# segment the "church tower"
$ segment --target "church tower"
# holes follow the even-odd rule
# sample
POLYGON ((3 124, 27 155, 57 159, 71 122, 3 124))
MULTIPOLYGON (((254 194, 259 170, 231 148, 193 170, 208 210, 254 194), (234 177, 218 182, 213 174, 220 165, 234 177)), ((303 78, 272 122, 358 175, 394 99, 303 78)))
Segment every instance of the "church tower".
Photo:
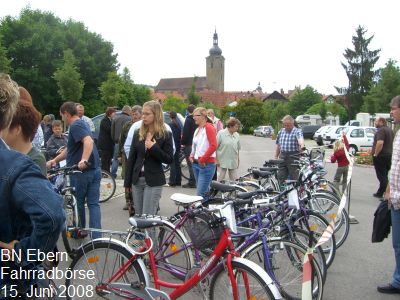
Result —
POLYGON ((222 55, 222 51, 218 45, 218 36, 215 29, 213 37, 213 47, 209 51, 209 55, 206 59, 206 76, 207 88, 211 90, 223 92, 224 90, 224 63, 225 59, 222 55))

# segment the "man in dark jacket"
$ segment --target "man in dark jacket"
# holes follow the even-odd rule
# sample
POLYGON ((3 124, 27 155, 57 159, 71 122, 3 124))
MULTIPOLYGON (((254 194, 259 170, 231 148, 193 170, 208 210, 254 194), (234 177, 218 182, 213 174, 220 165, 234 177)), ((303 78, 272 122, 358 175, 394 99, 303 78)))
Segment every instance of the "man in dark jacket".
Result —
POLYGON ((182 185, 182 187, 187 188, 196 188, 196 185, 194 176, 192 168, 192 164, 189 158, 192 148, 193 135, 197 127, 193 118, 193 112, 195 108, 196 107, 192 104, 188 106, 187 110, 189 114, 186 118, 185 121, 183 129, 181 143, 186 159, 190 175, 189 182, 186 184, 182 185))
POLYGON ((100 151, 101 165, 101 169, 110 172, 110 167, 114 149, 114 142, 111 135, 111 123, 113 118, 115 114, 115 109, 112 107, 108 107, 105 115, 100 124, 100 128, 97 145, 100 151))
POLYGON ((169 186, 173 187, 182 185, 181 184, 181 179, 180 154, 180 150, 179 152, 181 142, 182 128, 180 124, 177 120, 177 113, 174 111, 170 111, 169 113, 171 121, 172 122, 168 124, 171 128, 176 149, 177 149, 174 154, 174 159, 171 165, 170 164, 170 169, 169 186))
POLYGON ((119 163, 118 159, 119 153, 119 140, 122 128, 126 123, 131 121, 131 116, 132 110, 131 112, 131 107, 127 105, 125 105, 122 109, 122 113, 114 118, 113 119, 111 125, 111 135, 114 142, 114 152, 113 156, 111 169, 111 173, 114 178, 116 178, 119 163))

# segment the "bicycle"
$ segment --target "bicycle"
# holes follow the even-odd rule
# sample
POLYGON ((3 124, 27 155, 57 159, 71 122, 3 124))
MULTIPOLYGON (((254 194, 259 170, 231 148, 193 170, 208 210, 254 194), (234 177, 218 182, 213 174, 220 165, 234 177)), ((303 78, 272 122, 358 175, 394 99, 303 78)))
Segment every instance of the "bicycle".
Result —
POLYGON ((99 202, 102 203, 106 202, 114 196, 116 189, 116 183, 115 179, 111 174, 110 172, 101 169, 100 193, 100 197, 99 202))
MULTIPOLYGON (((190 178, 190 174, 189 167, 186 160, 185 155, 183 150, 181 149, 179 153, 179 160, 181 171, 181 176, 186 179, 189 180, 190 178)), ((170 177, 169 176, 170 169, 170 165, 164 164, 163 165, 163 170, 165 174, 166 178, 170 177)))
POLYGON ((71 184, 70 176, 76 173, 81 173, 82 171, 78 169, 78 165, 74 165, 70 167, 64 167, 56 168, 48 170, 48 176, 49 180, 53 183, 55 191, 63 196, 64 202, 64 207, 66 215, 66 219, 65 228, 62 232, 62 240, 66 251, 72 258, 75 250, 81 243, 81 239, 84 237, 81 232, 77 230, 73 231, 69 230, 72 228, 79 228, 79 216, 77 206, 77 201, 75 195, 74 196, 75 188, 71 184))
MULTIPOLYGON (((246 212, 251 211, 250 215, 237 222, 237 233, 232 233, 232 238, 237 252, 241 253, 242 257, 250 259, 260 265, 277 284, 284 299, 297 299, 301 295, 302 277, 302 264, 304 255, 306 255, 307 248, 295 241, 290 241, 280 236, 270 235, 271 227, 266 225, 264 218, 264 210, 272 208, 276 206, 279 199, 284 195, 278 195, 276 199, 264 199, 232 200, 235 210, 236 220, 241 212, 246 212), (253 224, 250 228, 246 225, 253 224)), ((199 243, 196 236, 203 234, 201 229, 192 230, 190 225, 188 229, 187 223, 191 221, 190 213, 186 209, 183 213, 175 215, 175 226, 185 232, 191 237, 196 259, 200 256, 197 251, 206 255, 211 251, 206 246, 199 243)), ((314 272, 313 281, 314 299, 322 299, 323 285, 326 275, 326 271, 325 258, 321 248, 315 250, 316 259, 312 263, 314 272)), ((203 205, 211 205, 225 201, 225 199, 215 198, 209 198, 203 202, 203 205)), ((209 234, 207 240, 212 241, 215 237, 209 234)), ((177 198, 179 194, 171 195, 172 200, 177 198)), ((185 194, 181 197, 187 197, 185 194)))
MULTIPOLYGON (((183 283, 172 283, 159 279, 155 255, 156 250, 147 230, 163 225, 159 219, 131 217, 129 220, 134 229, 134 235, 141 246, 135 250, 122 242, 114 239, 98 239, 91 241, 79 249, 69 269, 73 272, 82 269, 92 271, 95 275, 93 279, 75 277, 66 280, 67 289, 71 286, 83 286, 92 292, 92 299, 95 294, 102 299, 113 299, 117 296, 126 299, 153 299, 157 297, 164 299, 176 299, 195 287, 209 281, 209 293, 210 299, 256 299, 260 296, 264 299, 282 299, 277 286, 269 276, 260 266, 239 256, 232 243, 230 230, 234 230, 234 219, 224 219, 227 217, 213 217, 212 213, 217 212, 222 215, 224 211, 232 209, 232 202, 228 202, 219 208, 209 209, 204 207, 190 208, 194 203, 199 201, 198 197, 187 196, 183 199, 174 200, 191 211, 192 216, 205 215, 211 217, 210 222, 213 228, 206 227, 219 237, 212 241, 216 248, 202 266, 197 266, 187 273, 183 283), (144 263, 144 259, 149 265, 155 287, 150 287, 150 278, 144 263), (167 293, 159 289, 163 287, 172 288, 172 292, 167 293)), ((208 238, 202 241, 199 235, 196 241, 200 243, 209 242, 208 238)), ((160 247, 170 247, 170 245, 161 244, 160 247)), ((80 298, 67 296, 68 299, 80 298)))

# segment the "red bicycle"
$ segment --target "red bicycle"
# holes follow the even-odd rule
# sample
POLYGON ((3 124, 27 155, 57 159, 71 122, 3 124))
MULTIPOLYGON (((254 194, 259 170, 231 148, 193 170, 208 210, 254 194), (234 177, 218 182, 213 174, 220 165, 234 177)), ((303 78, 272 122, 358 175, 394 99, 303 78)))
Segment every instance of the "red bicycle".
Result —
POLYGON ((191 209, 198 200, 198 196, 185 196, 180 205, 186 206, 190 211, 194 227, 208 225, 214 236, 219 236, 217 241, 204 240, 209 248, 211 243, 215 243, 215 249, 201 265, 193 267, 186 275, 182 282, 174 282, 160 279, 158 272, 160 268, 159 258, 164 249, 169 249, 163 260, 163 271, 168 270, 173 279, 179 278, 174 271, 173 256, 188 249, 178 247, 173 241, 174 234, 179 234, 178 229, 168 233, 169 237, 162 238, 163 242, 158 244, 159 236, 152 238, 155 228, 166 223, 158 218, 139 218, 133 217, 129 219, 130 223, 135 229, 129 240, 135 239, 137 244, 141 243, 141 247, 135 249, 120 241, 113 239, 99 239, 91 241, 82 247, 76 255, 69 269, 72 273, 77 274, 83 270, 88 275, 90 270, 91 276, 74 276, 66 281, 66 298, 71 299, 85 298, 96 299, 176 299, 195 288, 203 299, 219 300, 223 299, 250 300, 282 299, 277 286, 269 276, 261 267, 250 261, 241 257, 235 250, 231 238, 231 230, 235 230, 236 225, 233 210, 233 202, 229 201, 218 207, 211 209, 206 208, 200 205, 191 209), (166 291, 167 287, 173 291, 166 291))

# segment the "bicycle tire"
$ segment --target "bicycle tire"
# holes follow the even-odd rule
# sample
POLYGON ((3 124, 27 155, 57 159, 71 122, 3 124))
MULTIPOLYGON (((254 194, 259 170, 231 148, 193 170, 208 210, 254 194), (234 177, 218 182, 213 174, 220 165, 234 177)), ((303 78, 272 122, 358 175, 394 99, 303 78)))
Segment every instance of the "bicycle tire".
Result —
MULTIPOLYGON (((329 221, 332 217, 332 214, 336 214, 338 210, 340 203, 336 201, 336 199, 328 194, 324 194, 317 193, 319 194, 314 194, 309 202, 313 210, 317 211, 319 213, 329 221)), ((336 248, 338 249, 346 240, 348 236, 350 229, 350 224, 349 217, 346 210, 344 208, 340 215, 336 217, 338 218, 335 224, 335 228, 336 248)))
POLYGON ((181 173, 182 177, 188 180, 190 179, 190 174, 189 165, 187 163, 186 159, 184 155, 182 155, 179 160, 180 161, 181 173))
POLYGON ((100 192, 100 197, 99 202, 101 203, 105 202, 109 200, 114 196, 116 189, 116 183, 115 179, 111 174, 110 172, 103 170, 101 171, 100 192))
MULTIPOLYGON (((307 211, 308 222, 311 228, 314 232, 314 236, 318 241, 323 232, 330 223, 322 216, 318 213, 313 211, 307 211)), ((326 263, 328 269, 333 262, 335 257, 337 247, 336 246, 336 239, 334 233, 329 240, 329 241, 321 245, 326 258, 326 263)), ((304 217, 303 215, 299 215, 294 221, 294 225, 295 225, 301 228, 308 231, 304 223, 305 222, 300 222, 304 217)))
MULTIPOLYGON (((307 250, 299 244, 285 240, 277 240, 275 241, 268 241, 267 244, 269 252, 269 262, 272 269, 269 271, 274 274, 268 274, 273 278, 275 278, 280 288, 280 291, 284 299, 300 300, 301 298, 303 278, 303 260, 307 250)), ((262 267, 269 273, 265 264, 264 249, 262 241, 259 241, 242 252, 242 257, 250 260, 262 267)), ((311 281, 313 286, 312 289, 313 291, 312 300, 322 300, 324 280, 322 272, 317 262, 313 259, 313 277, 311 281)))
MULTIPOLYGON (((155 236, 153 247, 154 256, 157 267, 158 277, 166 281, 166 279, 171 280, 171 275, 176 278, 183 281, 188 273, 194 266, 194 262, 192 250, 189 244, 189 241, 181 230, 175 228, 175 227, 172 223, 162 219, 163 225, 161 226, 154 227, 155 232, 151 233, 155 236)), ((128 236, 126 243, 135 250, 134 234, 128 236)))
MULTIPOLYGON (((270 285, 272 284, 276 288, 275 284, 267 281, 262 274, 264 274, 268 276, 263 269, 252 262, 243 258, 241 261, 232 260, 232 268, 237 282, 238 300, 247 299, 280 299, 279 292, 272 292, 270 285), (248 287, 242 287, 241 277, 242 276, 237 276, 242 273, 246 273, 250 283, 248 287), (247 288, 251 288, 251 295, 246 295, 247 288), (253 291, 253 289, 257 284, 257 289, 253 291)), ((211 280, 209 294, 211 300, 230 299, 234 299, 233 295, 232 286, 226 269, 221 264, 211 280)))
MULTIPOLYGON (((90 270, 95 274, 95 278, 89 279, 85 276, 75 276, 66 279, 65 286, 68 291, 70 286, 76 287, 81 286, 87 289, 92 286, 94 293, 92 297, 87 296, 86 299, 115 299, 116 293, 123 293, 123 291, 111 290, 101 290, 99 287, 105 283, 109 284, 109 280, 122 265, 132 257, 132 253, 123 246, 111 240, 97 240, 87 244, 78 251, 68 270, 74 271, 85 270, 90 270), (110 272, 107 261, 113 264, 110 272), (105 265, 100 266, 101 262, 105 265), (111 252, 115 253, 115 257, 111 252)), ((141 285, 148 285, 148 281, 146 276, 147 272, 143 264, 139 264, 138 260, 134 260, 125 274, 121 277, 122 281, 117 282, 130 284, 138 281, 141 285)), ((67 300, 82 299, 82 296, 71 297, 71 294, 66 294, 67 300)))
POLYGON ((72 259, 76 250, 81 244, 82 240, 80 238, 78 242, 78 240, 71 236, 71 231, 68 229, 75 229, 79 227, 77 216, 75 213, 76 205, 76 198, 72 195, 64 195, 64 208, 66 216, 65 227, 61 234, 63 243, 65 250, 72 259))
MULTIPOLYGON (((308 248, 309 240, 309 233, 306 231, 296 227, 291 228, 282 230, 279 235, 282 239, 291 241, 301 246, 306 249, 308 248)), ((327 272, 326 257, 320 245, 319 247, 315 248, 313 256, 315 259, 321 271, 323 279, 323 283, 326 283, 327 272)), ((317 240, 314 237, 312 245, 314 246, 317 244, 317 240)))

